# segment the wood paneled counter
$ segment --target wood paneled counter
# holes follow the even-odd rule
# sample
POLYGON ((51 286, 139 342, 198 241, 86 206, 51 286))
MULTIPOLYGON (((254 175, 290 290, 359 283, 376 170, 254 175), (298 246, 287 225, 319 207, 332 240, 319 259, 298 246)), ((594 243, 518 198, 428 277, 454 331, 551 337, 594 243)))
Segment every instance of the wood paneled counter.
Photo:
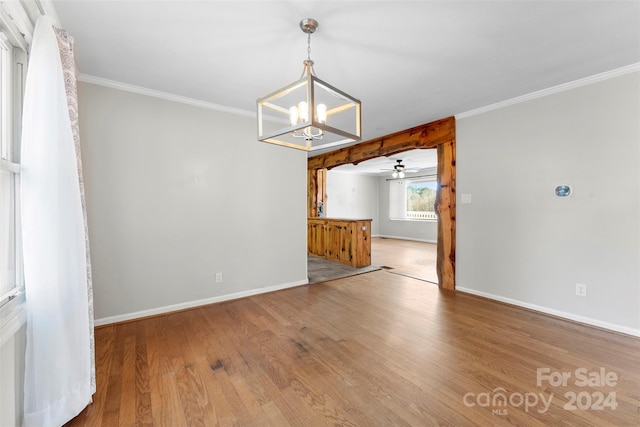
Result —
POLYGON ((371 265, 371 219, 346 219, 318 217, 308 218, 308 254, 356 267, 362 267, 371 265))

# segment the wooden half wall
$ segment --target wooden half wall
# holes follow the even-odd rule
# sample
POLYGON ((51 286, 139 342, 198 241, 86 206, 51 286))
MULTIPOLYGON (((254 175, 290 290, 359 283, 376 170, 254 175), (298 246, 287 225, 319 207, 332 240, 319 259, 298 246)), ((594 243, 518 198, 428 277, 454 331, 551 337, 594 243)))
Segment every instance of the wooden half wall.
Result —
POLYGON ((308 158, 308 217, 318 217, 318 204, 322 203, 324 208, 326 189, 326 170, 345 164, 357 164, 363 161, 383 156, 388 156, 414 149, 437 149, 438 161, 437 173, 438 185, 436 200, 436 212, 438 216, 437 269, 439 287, 450 290, 455 290, 455 256, 456 212, 455 183, 456 177, 455 158, 456 150, 455 117, 450 117, 364 142, 331 152, 308 158))

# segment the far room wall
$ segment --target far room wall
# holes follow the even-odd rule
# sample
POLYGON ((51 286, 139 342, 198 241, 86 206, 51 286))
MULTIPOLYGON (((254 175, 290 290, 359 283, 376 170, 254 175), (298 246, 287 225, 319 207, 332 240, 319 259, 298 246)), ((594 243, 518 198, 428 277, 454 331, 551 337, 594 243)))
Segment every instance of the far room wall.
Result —
MULTIPOLYGON (((389 186, 392 181, 388 180, 390 176, 378 176, 348 173, 330 169, 327 174, 327 204, 325 212, 326 217, 363 218, 372 218, 372 236, 377 236, 437 243, 437 222, 429 220, 413 220, 391 219, 389 211, 389 186)), ((407 173, 406 177, 435 174, 435 168, 429 168, 416 173, 407 173)))
MULTIPOLYGON (((437 243, 437 221, 431 220, 392 219, 389 211, 390 203, 390 186, 398 181, 390 181, 388 176, 383 176, 378 178, 379 186, 379 210, 381 235, 388 237, 433 243, 437 243)), ((413 173, 406 173, 406 177, 429 175, 436 173, 436 167, 426 169, 413 173)))
POLYGON ((326 199, 325 216, 333 218, 366 219, 372 219, 371 230, 372 237, 379 235, 379 226, 378 201, 379 189, 378 178, 374 176, 350 173, 331 170, 327 172, 326 191, 326 199))

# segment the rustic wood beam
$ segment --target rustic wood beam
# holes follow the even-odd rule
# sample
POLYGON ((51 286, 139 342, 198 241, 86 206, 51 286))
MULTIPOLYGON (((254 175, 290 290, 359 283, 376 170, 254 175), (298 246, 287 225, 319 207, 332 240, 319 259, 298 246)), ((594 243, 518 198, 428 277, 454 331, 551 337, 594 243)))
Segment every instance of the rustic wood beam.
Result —
POLYGON ((357 164, 363 161, 383 156, 387 156, 418 148, 435 148, 439 145, 449 142, 455 133, 455 120, 453 116, 423 125, 354 145, 341 149, 309 158, 308 163, 308 169, 319 169, 324 168, 328 169, 345 164, 357 164))
POLYGON ((363 161, 383 156, 388 156, 410 150, 436 148, 438 152, 438 165, 437 172, 439 185, 437 190, 436 211, 439 218, 437 243, 438 247, 437 270, 440 288, 451 290, 455 290, 455 248, 456 226, 455 183, 456 176, 455 161, 456 146, 455 117, 450 117, 398 132, 331 152, 308 158, 308 217, 317 217, 317 201, 325 202, 326 182, 323 174, 320 178, 317 173, 345 164, 357 164, 363 161))

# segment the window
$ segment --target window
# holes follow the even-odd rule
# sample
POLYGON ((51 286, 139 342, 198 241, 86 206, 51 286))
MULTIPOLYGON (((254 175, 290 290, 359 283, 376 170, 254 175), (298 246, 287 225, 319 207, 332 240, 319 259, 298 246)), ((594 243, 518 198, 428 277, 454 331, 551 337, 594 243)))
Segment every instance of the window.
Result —
POLYGON ((389 214, 391 219, 412 220, 437 220, 435 209, 437 182, 434 176, 426 176, 428 177, 411 178, 399 180, 390 180, 389 214))
POLYGON ((436 191, 437 183, 435 180, 408 180, 406 187, 406 217, 413 219, 422 219, 437 220, 435 213, 436 191))
POLYGON ((20 174, 19 149, 21 110, 26 56, 22 50, 14 47, 4 32, 0 32, 0 308, 20 293, 23 286, 21 264, 19 209, 19 180, 20 174))

